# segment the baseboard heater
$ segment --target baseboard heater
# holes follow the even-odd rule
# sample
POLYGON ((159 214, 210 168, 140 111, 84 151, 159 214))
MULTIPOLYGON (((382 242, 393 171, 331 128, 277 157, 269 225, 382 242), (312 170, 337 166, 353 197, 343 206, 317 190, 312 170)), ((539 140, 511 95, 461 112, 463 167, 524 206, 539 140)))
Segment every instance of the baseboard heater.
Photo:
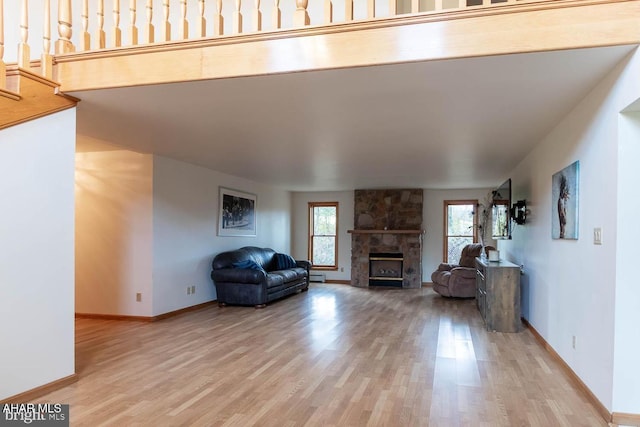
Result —
POLYGON ((317 273, 311 272, 309 275, 309 281, 312 282, 324 282, 326 277, 327 276, 323 273, 317 273))

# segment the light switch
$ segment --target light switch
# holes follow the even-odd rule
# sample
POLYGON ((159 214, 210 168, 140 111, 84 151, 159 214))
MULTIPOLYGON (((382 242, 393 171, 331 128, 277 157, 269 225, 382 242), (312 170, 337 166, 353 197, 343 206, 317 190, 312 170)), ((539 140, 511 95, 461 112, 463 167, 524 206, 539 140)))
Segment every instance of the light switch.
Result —
POLYGON ((595 228, 594 229, 594 245, 602 245, 602 229, 599 227, 595 228))

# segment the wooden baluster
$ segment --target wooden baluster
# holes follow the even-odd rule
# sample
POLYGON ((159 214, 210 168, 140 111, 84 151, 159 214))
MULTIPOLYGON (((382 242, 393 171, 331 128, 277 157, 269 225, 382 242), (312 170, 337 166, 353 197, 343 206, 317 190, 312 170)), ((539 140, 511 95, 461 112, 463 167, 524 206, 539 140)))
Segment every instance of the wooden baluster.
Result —
POLYGON ((30 69, 30 49, 28 43, 28 0, 21 0, 21 5, 20 35, 21 39, 18 45, 18 66, 25 69, 30 69))
POLYGON ((130 12, 130 34, 131 45, 138 45, 138 28, 136 27, 137 13, 137 0, 130 0, 130 4, 129 8, 130 12))
MULTIPOLYGON (((300 27, 305 26, 310 24, 310 19, 307 10, 308 0, 296 0, 296 9, 294 12, 294 27, 300 27)), ((353 1, 351 0, 345 0, 348 1, 353 1)))
POLYGON ((113 0, 113 20, 112 39, 113 47, 121 47, 121 29, 119 28, 120 22, 120 0, 113 0))
POLYGON ((164 22, 163 26, 162 37, 163 41, 170 41, 171 39, 171 25, 169 21, 169 13, 170 9, 169 0, 163 0, 163 4, 164 22))
POLYGON ((189 35, 187 16, 187 0, 180 0, 181 10, 181 15, 180 32, 182 36, 183 39, 188 39, 189 35))
POLYGON ((72 33, 72 13, 71 0, 58 0, 58 30, 59 38, 56 42, 56 53, 59 54, 73 52, 75 49, 71 41, 72 33))
POLYGON ((324 20, 325 24, 331 24, 333 21, 333 5, 332 0, 325 0, 324 5, 324 20))
POLYGON ((274 0, 274 7, 272 15, 272 23, 273 29, 280 29, 281 27, 281 17, 280 0, 274 0))
POLYGON ((353 20, 354 9, 354 5, 353 0, 345 0, 345 22, 348 22, 353 20))
POLYGON ((254 0, 254 3, 255 7, 252 22, 252 30, 255 31, 261 31, 262 27, 262 14, 260 10, 260 0, 254 0))
POLYGON ((44 0, 43 25, 43 51, 41 57, 41 74, 46 78, 51 79, 53 78, 52 65, 52 55, 50 54, 51 48, 51 27, 50 0, 44 0))
POLYGON ((4 52, 4 11, 3 0, 0 0, 0 89, 6 89, 6 66, 3 60, 4 52))
MULTIPOLYGON (((434 10, 436 11, 440 11, 443 10, 443 0, 435 0, 434 6, 434 10)), ((487 0, 483 0, 485 1, 487 0)), ((413 10, 413 7, 412 8, 413 10)))
POLYGON ((80 50, 85 51, 90 50, 90 35, 88 31, 89 20, 88 9, 88 0, 83 0, 82 5, 82 15, 81 13, 82 20, 82 24, 83 32, 80 43, 80 50))
POLYGON ((241 4, 241 0, 235 0, 235 10, 233 14, 233 32, 236 33, 242 33, 242 23, 241 4))
POLYGON ((154 35, 154 27, 152 23, 153 15, 153 0, 147 0, 146 11, 147 22, 145 26, 145 38, 148 43, 153 43, 155 38, 154 35))
POLYGON ((199 0, 199 14, 200 16, 198 20, 197 32, 200 38, 201 37, 206 37, 206 28, 205 7, 205 0, 199 0))
POLYGON ((216 0, 216 11, 214 15, 214 35, 223 35, 224 31, 224 19, 222 15, 222 0, 216 0))
POLYGON ((372 19, 375 18, 376 14, 375 7, 375 0, 367 0, 367 17, 368 19, 372 19))
POLYGON ((104 49, 106 46, 106 37, 104 29, 104 0, 98 0, 97 19, 97 23, 96 36, 95 35, 97 45, 96 48, 99 49, 104 49))
MULTIPOLYGON (((411 13, 419 13, 419 0, 411 0, 411 13)), ((441 3, 442 5, 442 2, 441 3)))
POLYGON ((398 0, 389 0, 389 16, 392 17, 397 15, 397 5, 396 1, 398 0))

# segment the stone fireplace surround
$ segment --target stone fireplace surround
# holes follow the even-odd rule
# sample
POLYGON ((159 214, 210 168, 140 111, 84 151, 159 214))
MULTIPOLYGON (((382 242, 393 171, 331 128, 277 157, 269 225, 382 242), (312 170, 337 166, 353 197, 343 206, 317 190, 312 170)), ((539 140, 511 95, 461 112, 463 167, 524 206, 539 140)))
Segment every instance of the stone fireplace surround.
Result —
POLYGON ((422 225, 423 189, 400 189, 398 190, 355 190, 354 230, 348 230, 352 237, 351 276, 351 285, 361 287, 369 287, 369 254, 374 253, 403 253, 403 273, 402 288, 420 288, 422 284, 422 239, 424 232, 422 225))

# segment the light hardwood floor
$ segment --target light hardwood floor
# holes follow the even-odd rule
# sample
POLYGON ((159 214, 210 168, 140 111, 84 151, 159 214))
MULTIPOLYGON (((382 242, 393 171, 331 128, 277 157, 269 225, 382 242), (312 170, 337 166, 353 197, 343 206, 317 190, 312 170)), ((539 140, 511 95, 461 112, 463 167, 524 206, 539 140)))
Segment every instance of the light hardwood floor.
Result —
POLYGON ((492 333, 485 331, 474 300, 446 300, 427 288, 411 290, 380 289, 368 290, 343 285, 313 284, 308 291, 277 302, 260 311, 250 307, 208 307, 154 323, 83 319, 77 319, 77 370, 80 380, 37 401, 71 404, 71 426, 299 426, 603 426, 607 425, 528 330, 517 334, 492 333))

